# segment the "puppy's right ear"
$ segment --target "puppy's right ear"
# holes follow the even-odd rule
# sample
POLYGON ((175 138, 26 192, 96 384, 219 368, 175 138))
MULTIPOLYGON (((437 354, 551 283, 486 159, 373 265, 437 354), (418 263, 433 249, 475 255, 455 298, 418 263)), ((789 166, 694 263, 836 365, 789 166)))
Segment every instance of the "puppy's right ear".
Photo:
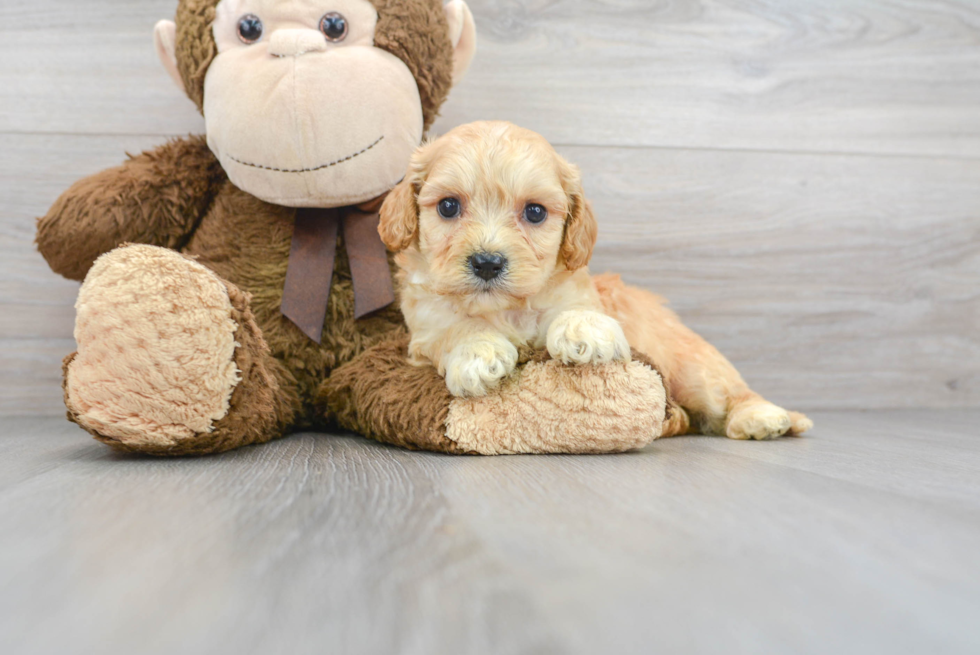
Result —
POLYGON ((379 212, 380 218, 378 230, 383 242, 390 251, 399 252, 410 246, 417 237, 419 217, 416 195, 416 189, 409 175, 388 194, 379 212))

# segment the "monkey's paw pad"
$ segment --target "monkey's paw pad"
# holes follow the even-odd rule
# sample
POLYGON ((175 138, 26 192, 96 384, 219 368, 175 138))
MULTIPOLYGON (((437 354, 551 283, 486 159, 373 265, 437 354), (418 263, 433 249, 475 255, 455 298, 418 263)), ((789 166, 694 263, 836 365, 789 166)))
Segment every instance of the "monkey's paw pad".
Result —
POLYGON ((447 386, 452 394, 458 397, 483 396, 498 385, 500 381, 514 370, 518 357, 517 348, 501 335, 489 333, 474 338, 456 346, 444 360, 445 378, 447 386))
POLYGON ((566 364, 606 363, 630 359, 630 347, 619 323, 614 319, 599 312, 591 311, 572 310, 560 313, 548 329, 547 338, 548 353, 554 358, 566 364))
POLYGON ((744 440, 750 439, 759 440, 766 440, 778 438, 789 433, 792 426, 792 422, 789 414, 786 410, 767 402, 758 402, 736 408, 728 417, 726 433, 729 438, 744 440))
POLYGON ((105 437, 130 444, 149 443, 164 445, 213 430, 212 424, 227 414, 231 395, 241 376, 234 361, 236 325, 228 292, 221 280, 207 268, 168 249, 138 245, 121 247, 97 259, 78 293, 75 335, 79 351, 66 369, 65 391, 68 408, 81 425, 105 437))

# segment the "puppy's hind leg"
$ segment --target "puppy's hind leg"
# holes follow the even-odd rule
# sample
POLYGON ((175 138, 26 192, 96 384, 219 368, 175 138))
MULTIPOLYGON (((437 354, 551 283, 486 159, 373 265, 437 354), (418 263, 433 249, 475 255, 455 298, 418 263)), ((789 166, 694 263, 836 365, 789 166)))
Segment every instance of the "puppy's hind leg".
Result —
MULTIPOLYGON (((803 433, 812 427, 812 422, 802 414, 787 411, 769 402, 751 390, 731 363, 716 349, 682 323, 675 313, 664 306, 662 299, 648 292, 623 284, 617 275, 602 275, 594 279, 606 312, 620 321, 630 345, 649 356, 661 369, 674 402, 686 411, 690 424, 689 431, 728 436, 734 439, 764 440, 803 433)), ((685 422, 681 418, 665 436, 681 433, 685 422)))

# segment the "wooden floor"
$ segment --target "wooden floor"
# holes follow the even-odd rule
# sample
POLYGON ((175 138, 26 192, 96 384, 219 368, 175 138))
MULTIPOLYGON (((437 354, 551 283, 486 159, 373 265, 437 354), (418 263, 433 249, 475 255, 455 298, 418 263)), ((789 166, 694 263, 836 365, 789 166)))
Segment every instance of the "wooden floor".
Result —
POLYGON ((164 460, 117 455, 59 419, 9 419, 0 428, 0 653, 328 653, 450 655, 473 653, 980 653, 980 410, 818 413, 812 437, 748 444, 719 438, 687 437, 658 441, 638 453, 596 457, 451 457, 397 450, 352 436, 304 435, 211 458, 164 460))
POLYGON ((167 461, 117 456, 63 420, 59 363, 71 350, 77 284, 52 274, 33 246, 34 222, 72 182, 170 138, 203 130, 203 120, 157 64, 150 39, 155 20, 173 16, 177 0, 4 0, 0 5, 0 565, 0 653, 360 653, 434 655, 480 653, 980 653, 980 224, 980 0, 470 0, 480 36, 473 68, 445 105, 435 133, 475 119, 507 119, 540 132, 580 167, 601 227, 592 270, 612 270, 667 297, 685 320, 732 359, 754 387, 778 403, 806 410, 882 409, 874 412, 818 411, 813 436, 767 444, 689 437, 658 442, 641 452, 612 457, 454 458, 394 450, 350 436, 305 435, 212 458, 167 461))

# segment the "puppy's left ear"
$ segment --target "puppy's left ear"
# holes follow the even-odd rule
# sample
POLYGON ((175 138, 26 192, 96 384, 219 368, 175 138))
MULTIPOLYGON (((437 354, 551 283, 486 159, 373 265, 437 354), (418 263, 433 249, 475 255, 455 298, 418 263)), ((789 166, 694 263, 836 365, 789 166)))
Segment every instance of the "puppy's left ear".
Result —
POLYGON ((575 270, 586 266, 590 260, 597 237, 598 227, 589 201, 585 199, 580 172, 577 167, 562 161, 562 182, 569 204, 568 214, 566 218, 564 236, 560 251, 569 270, 575 270))
POLYGON ((390 251, 399 252, 410 246, 416 238, 418 230, 418 222, 419 218, 415 187, 409 175, 392 190, 385 199, 379 212, 380 217, 378 230, 383 242, 390 251))

